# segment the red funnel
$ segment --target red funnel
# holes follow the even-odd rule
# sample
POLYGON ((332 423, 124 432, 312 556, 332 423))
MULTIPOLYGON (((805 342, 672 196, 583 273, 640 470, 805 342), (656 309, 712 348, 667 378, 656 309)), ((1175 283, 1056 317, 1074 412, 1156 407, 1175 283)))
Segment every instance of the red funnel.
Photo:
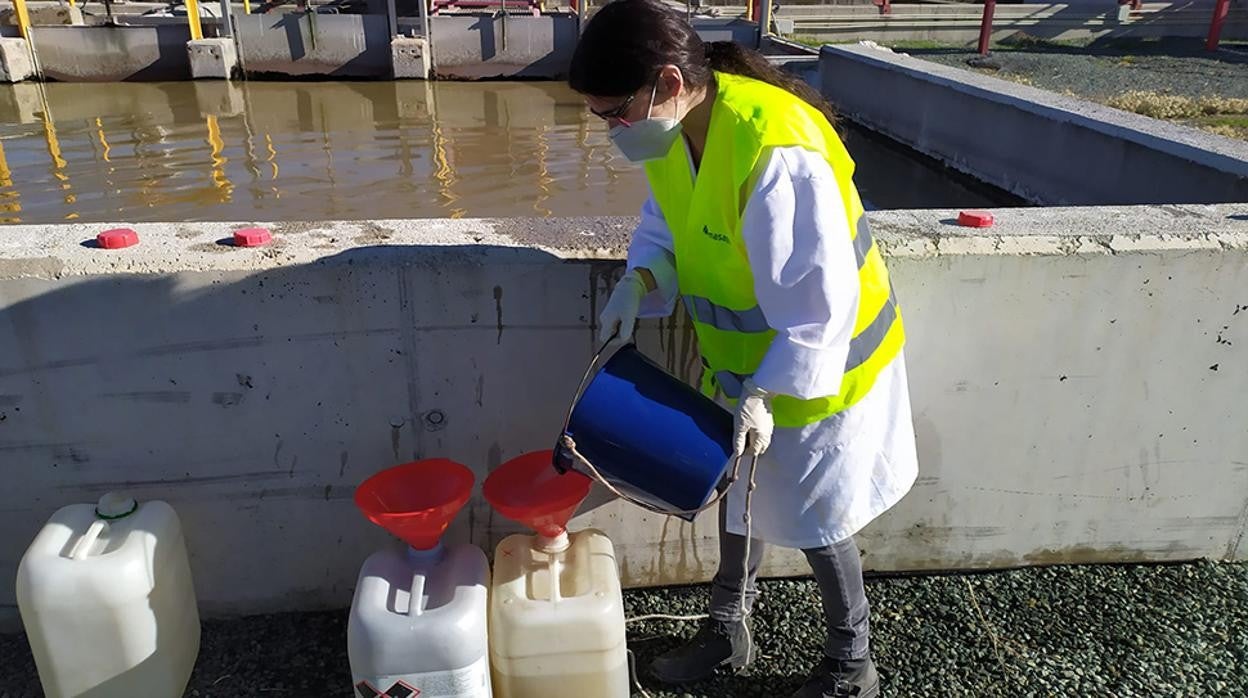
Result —
POLYGON ((473 473, 463 465, 446 459, 430 459, 396 466, 377 473, 365 481, 355 490, 354 501, 370 521, 385 528, 415 549, 426 550, 434 548, 454 517, 469 499, 474 483, 473 473))
POLYGON ((501 515, 528 526, 546 538, 553 538, 564 532, 568 521, 589 492, 592 482, 586 475, 571 471, 561 475, 553 467, 551 450, 525 454, 502 464, 487 477, 483 487, 484 497, 501 515))

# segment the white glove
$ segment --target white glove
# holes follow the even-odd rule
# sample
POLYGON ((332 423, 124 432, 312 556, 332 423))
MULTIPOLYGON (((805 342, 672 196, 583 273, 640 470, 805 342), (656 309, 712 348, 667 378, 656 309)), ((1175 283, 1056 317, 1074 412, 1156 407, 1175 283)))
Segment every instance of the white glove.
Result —
POLYGON ((752 437, 751 449, 754 456, 760 456, 768 449, 774 430, 774 417, 772 409, 772 394, 756 386, 751 379, 747 379, 744 384, 743 391, 734 419, 735 435, 735 455, 740 456, 745 453, 748 438, 752 437))
POLYGON ((617 283, 599 317, 600 331, 600 341, 606 343, 618 329, 618 341, 624 343, 631 340, 642 300, 647 293, 644 281, 630 270, 617 283))

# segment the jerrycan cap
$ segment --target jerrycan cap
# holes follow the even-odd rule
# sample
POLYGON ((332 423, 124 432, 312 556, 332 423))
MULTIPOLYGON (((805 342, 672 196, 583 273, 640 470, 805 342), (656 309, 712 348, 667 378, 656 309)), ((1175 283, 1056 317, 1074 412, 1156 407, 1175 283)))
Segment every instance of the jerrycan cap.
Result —
POLYGON ((137 511, 138 503, 134 498, 121 493, 110 492, 103 495, 97 503, 95 510, 97 517, 107 520, 121 519, 137 511))

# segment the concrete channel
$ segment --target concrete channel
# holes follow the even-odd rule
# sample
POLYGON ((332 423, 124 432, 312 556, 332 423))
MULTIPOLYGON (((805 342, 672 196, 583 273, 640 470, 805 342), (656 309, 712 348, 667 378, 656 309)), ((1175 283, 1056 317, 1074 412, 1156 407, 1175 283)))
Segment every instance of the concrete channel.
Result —
MULTIPOLYGON (((201 602, 209 614, 343 607, 363 557, 387 538, 354 510, 354 486, 374 471, 414 456, 456 457, 482 476, 508 457, 553 446, 560 418, 594 346, 593 320, 615 277, 632 218, 273 223, 274 244, 247 251, 219 243, 237 224, 139 225, 139 246, 112 252, 84 246, 100 225, 8 226, 0 237, 0 453, 14 477, 0 501, 0 607, 13 625, 13 571, 25 545, 53 509, 119 488, 172 502, 183 517, 201 602)), ((871 223, 888 257, 910 336, 908 358, 922 472, 913 493, 861 536, 868 570, 985 569, 1051 563, 1247 558, 1248 436, 1236 419, 1248 388, 1248 296, 1248 205, 1003 210, 987 235, 952 226, 955 211, 896 211, 871 213, 871 223)), ((704 582, 716 568, 716 526, 705 516, 692 524, 653 516, 595 493, 573 525, 610 531, 626 586, 704 582)), ((644 326, 640 346, 675 374, 690 380, 697 362, 691 330, 681 317, 644 326)), ((456 521, 449 538, 491 547, 514 529, 477 498, 456 521)), ((773 548, 765 565, 769 576, 805 573, 802 555, 773 548)))

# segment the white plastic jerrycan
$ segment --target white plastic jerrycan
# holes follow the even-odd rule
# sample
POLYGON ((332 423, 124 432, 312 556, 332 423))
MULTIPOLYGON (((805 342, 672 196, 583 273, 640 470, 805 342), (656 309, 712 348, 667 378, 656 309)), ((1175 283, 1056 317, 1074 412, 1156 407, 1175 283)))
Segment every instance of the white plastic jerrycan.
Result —
POLYGON ((422 698, 489 698, 491 694, 488 659, 487 604, 489 566, 483 551, 471 545, 440 546, 423 552, 411 548, 379 551, 370 556, 361 569, 348 623, 348 653, 356 695, 362 698, 418 696, 422 698))
POLYGON ((444 545, 440 538, 471 494, 474 480, 471 470, 455 462, 440 459, 404 464, 378 473, 357 487, 355 502, 368 518, 405 541, 409 545, 380 551, 366 559, 359 576, 348 622, 348 652, 355 695, 364 698, 491 698, 488 656, 488 609, 489 567, 485 554, 472 544, 444 545))
POLYGON ((490 644, 495 693, 500 698, 628 698, 630 691, 624 612, 618 570, 611 541, 601 531, 584 530, 569 534, 565 524, 588 493, 591 481, 577 472, 557 476, 551 465, 551 451, 528 454, 503 464, 485 481, 484 496, 500 514, 534 528, 539 535, 512 535, 503 540, 496 548, 490 602, 490 644))
POLYGON ((172 507, 163 501, 138 502, 127 496, 109 493, 96 504, 69 505, 57 511, 37 535, 19 564, 16 585, 18 605, 44 691, 48 698, 79 696, 94 698, 182 697, 197 657, 200 640, 200 624, 186 547, 178 517, 172 507))

